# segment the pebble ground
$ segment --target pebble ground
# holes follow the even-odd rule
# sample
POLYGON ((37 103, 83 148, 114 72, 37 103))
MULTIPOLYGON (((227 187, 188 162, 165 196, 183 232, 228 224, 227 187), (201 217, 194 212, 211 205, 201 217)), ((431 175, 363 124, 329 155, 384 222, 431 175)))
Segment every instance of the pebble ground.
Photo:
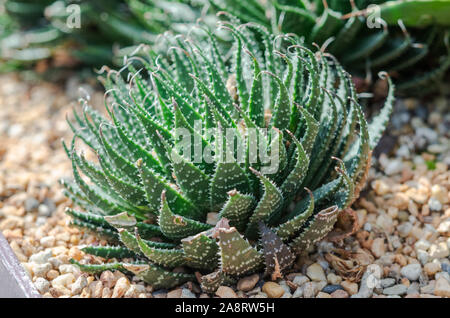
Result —
MULTIPOLYGON (((104 297, 178 298, 205 297, 277 297, 289 298, 406 297, 417 298, 450 297, 450 263, 449 259, 450 237, 450 113, 449 98, 438 97, 423 103, 415 99, 398 100, 387 140, 381 147, 390 154, 383 154, 375 160, 369 174, 368 185, 353 207, 358 216, 359 230, 351 236, 338 243, 322 241, 308 255, 297 261, 293 271, 277 282, 267 282, 257 274, 242 278, 235 286, 221 286, 214 296, 203 294, 197 283, 188 283, 172 290, 153 290, 151 286, 120 273, 107 271, 97 276, 85 274, 68 262, 72 258, 82 261, 101 262, 101 259, 84 254, 79 247, 87 244, 106 244, 89 234, 67 226, 68 218, 63 211, 71 203, 62 195, 58 180, 71 175, 69 163, 61 146, 61 137, 69 142, 71 134, 65 121, 78 94, 77 83, 71 80, 65 88, 51 84, 43 83, 35 85, 21 81, 13 74, 0 75, 0 177, 0 229, 43 297, 104 297)), ((92 92, 92 103, 102 105, 103 94, 92 92)))

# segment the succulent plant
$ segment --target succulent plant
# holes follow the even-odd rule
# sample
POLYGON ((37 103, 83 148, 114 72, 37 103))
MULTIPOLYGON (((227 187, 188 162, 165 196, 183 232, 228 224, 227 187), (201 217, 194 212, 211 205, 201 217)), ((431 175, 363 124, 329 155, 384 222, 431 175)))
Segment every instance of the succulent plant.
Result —
MULTIPOLYGON (((119 58, 129 51, 133 51, 132 45, 144 43, 150 44, 154 42, 158 34, 171 30, 179 32, 189 30, 189 24, 195 23, 196 19, 200 17, 200 11, 203 5, 202 0, 197 1, 191 6, 189 0, 113 0, 80 1, 66 0, 47 0, 43 1, 17 0, 9 0, 2 5, 0 1, 0 15, 3 7, 3 17, 16 21, 9 35, 4 38, 0 35, 0 60, 19 67, 31 65, 37 61, 49 59, 58 65, 59 60, 70 66, 76 62, 86 65, 100 67, 105 64, 111 65, 114 57, 119 58), (121 48, 113 52, 113 44, 121 48), (74 17, 79 13, 79 21, 74 17)), ((0 18, 0 24, 5 23, 0 18)))
POLYGON ((221 26, 235 37, 231 52, 221 52, 214 33, 204 28, 208 40, 199 40, 195 37, 166 37, 168 52, 160 55, 154 50, 149 51, 147 59, 130 57, 128 66, 131 75, 127 84, 118 72, 110 71, 103 81, 107 91, 106 108, 109 119, 84 102, 82 114, 74 113, 74 120, 68 121, 75 135, 70 147, 64 145, 73 167, 74 180, 62 180, 66 195, 85 212, 68 209, 73 225, 94 232, 110 241, 111 246, 91 246, 83 248, 84 252, 114 260, 101 264, 82 264, 75 261, 84 271, 99 272, 108 269, 132 273, 157 288, 168 288, 196 278, 195 271, 202 274, 202 288, 208 293, 240 276, 266 268, 266 274, 276 278, 292 265, 296 255, 306 252, 332 229, 340 212, 357 198, 367 176, 372 150, 379 140, 392 109, 394 89, 389 79, 389 96, 381 112, 368 124, 363 114, 350 76, 332 55, 314 52, 303 46, 299 38, 293 35, 273 36, 262 26, 255 24, 237 25, 225 23, 221 26), (77 139, 87 145, 98 158, 97 162, 88 160, 84 153, 77 153, 77 139), (139 62, 142 68, 137 72, 132 62, 139 62), (182 267, 182 271, 172 269, 182 267))
POLYGON ((448 33, 444 32, 449 29, 450 2, 445 0, 391 1, 380 0, 376 1, 356 0, 271 0, 267 1, 255 0, 243 1, 233 0, 209 0, 215 8, 232 14, 243 22, 256 22, 264 25, 275 33, 294 33, 305 38, 305 45, 311 48, 314 42, 338 58, 345 68, 353 74, 370 78, 371 72, 376 73, 381 70, 389 72, 397 81, 397 91, 409 94, 423 93, 434 90, 450 66, 450 54, 448 50, 448 33))

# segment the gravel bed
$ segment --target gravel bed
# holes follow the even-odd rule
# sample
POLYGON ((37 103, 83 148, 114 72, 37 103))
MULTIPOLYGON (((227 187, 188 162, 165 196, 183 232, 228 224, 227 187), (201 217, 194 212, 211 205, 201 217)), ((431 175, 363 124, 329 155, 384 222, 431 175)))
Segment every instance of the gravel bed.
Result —
MULTIPOLYGON (((101 263, 101 259, 83 253, 79 247, 88 244, 107 244, 91 235, 67 226, 69 218, 63 210, 72 203, 63 196, 58 180, 71 175, 70 164, 62 148, 60 138, 70 141, 71 134, 64 118, 76 100, 78 83, 72 79, 65 88, 47 83, 36 85, 22 82, 14 74, 0 75, 0 177, 0 229, 41 294, 45 297, 119 298, 123 297, 160 298, 224 297, 259 298, 273 297, 292 298, 402 297, 415 298, 450 297, 450 170, 450 111, 449 98, 438 97, 423 103, 415 99, 398 100, 387 139, 381 146, 389 155, 383 153, 373 162, 367 187, 353 207, 358 219, 359 229, 352 235, 339 242, 322 241, 307 255, 297 261, 293 271, 277 282, 266 281, 258 274, 242 278, 235 286, 221 286, 214 296, 203 294, 197 283, 188 283, 172 290, 153 290, 151 286, 120 273, 107 271, 98 276, 83 273, 68 261, 72 258, 82 262, 101 263)), ((91 91, 92 103, 97 106, 103 104, 103 93, 91 91)))

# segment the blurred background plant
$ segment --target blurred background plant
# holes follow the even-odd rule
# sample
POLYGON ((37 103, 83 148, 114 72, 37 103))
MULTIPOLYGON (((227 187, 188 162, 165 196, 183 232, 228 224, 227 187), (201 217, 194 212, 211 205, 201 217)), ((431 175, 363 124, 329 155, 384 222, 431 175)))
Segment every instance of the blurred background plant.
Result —
POLYGON ((84 65, 88 75, 94 67, 99 68, 104 65, 117 66, 122 64, 123 57, 132 53, 139 44, 157 44, 159 34, 169 31, 185 34, 191 31, 199 18, 210 27, 216 24, 218 14, 221 18, 240 23, 256 22, 266 27, 275 34, 293 33, 304 38, 305 45, 312 49, 315 45, 336 56, 339 60, 353 75, 360 91, 385 91, 385 87, 371 87, 378 71, 387 71, 397 84, 397 92, 409 95, 428 93, 438 88, 450 65, 450 56, 445 44, 450 21, 450 0, 444 0, 372 1, 360 0, 132 0, 43 0, 39 1, 25 0, 0 0, 0 71, 32 69, 38 73, 49 71, 73 68, 84 65))
POLYGON ((380 70, 388 71, 397 82, 398 91, 409 94, 424 93, 436 88, 437 84, 450 66, 450 56, 445 45, 446 31, 450 25, 450 0, 377 1, 355 0, 269 0, 265 1, 257 0, 240 1, 236 0, 210 0, 216 11, 226 11, 243 22, 257 22, 271 29, 275 34, 286 33, 293 33, 305 38, 305 44, 311 48, 316 44, 339 59, 348 70, 364 79, 364 86, 371 84, 372 74, 377 74, 380 70))
POLYGON ((49 67, 54 68, 71 68, 82 65, 93 67, 99 67, 103 65, 121 64, 120 60, 126 53, 134 50, 133 45, 142 44, 153 44, 157 39, 158 34, 171 30, 182 33, 186 33, 201 15, 202 9, 205 5, 205 1, 201 0, 90 0, 85 1, 63 0, 45 0, 41 1, 25 0, 0 0, 0 60, 2 64, 0 71, 5 71, 34 68, 38 72, 46 71, 49 67))

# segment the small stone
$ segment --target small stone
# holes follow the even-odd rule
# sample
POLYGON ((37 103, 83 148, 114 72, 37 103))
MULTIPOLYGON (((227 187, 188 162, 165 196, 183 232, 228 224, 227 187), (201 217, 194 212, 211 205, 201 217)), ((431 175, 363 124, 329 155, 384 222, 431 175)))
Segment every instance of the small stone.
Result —
POLYGON ((186 288, 184 288, 182 289, 181 298, 196 298, 196 296, 193 292, 186 288))
POLYGON ((406 210, 408 207, 409 202, 409 198, 405 193, 399 192, 395 194, 392 200, 392 202, 393 206, 398 208, 400 210, 406 210))
POLYGON ((59 272, 55 270, 54 271, 53 269, 49 271, 46 276, 48 280, 52 281, 54 279, 59 276, 59 272))
POLYGON ((83 275, 82 275, 77 278, 77 279, 72 285, 71 289, 72 295, 76 295, 81 293, 84 287, 85 288, 87 285, 87 280, 85 276, 83 275))
POLYGON ((442 210, 442 205, 438 200, 434 198, 430 198, 428 202, 428 205, 431 211, 435 211, 438 212, 442 210))
POLYGON ((308 267, 306 271, 306 275, 313 281, 327 281, 323 268, 317 263, 314 263, 308 267))
POLYGON ((278 284, 274 282, 267 282, 263 285, 262 290, 262 291, 266 293, 269 298, 280 298, 285 292, 285 290, 278 284))
POLYGON ((130 283, 127 277, 122 277, 117 280, 117 281, 114 288, 112 298, 121 298, 130 287, 130 283))
POLYGON ((450 297, 450 284, 447 279, 443 278, 445 277, 439 277, 441 278, 437 279, 434 291, 434 295, 444 297, 450 297))
POLYGON ((183 289, 177 288, 179 289, 172 290, 167 293, 167 298, 181 298, 182 290, 183 289))
POLYGON ((75 275, 75 276, 79 276, 81 273, 80 269, 78 267, 71 264, 61 264, 58 269, 61 274, 71 273, 75 275))
POLYGON ((297 286, 301 286, 306 283, 310 281, 309 278, 303 275, 298 275, 293 279, 293 283, 297 285, 297 286))
POLYGON ((94 281, 89 284, 89 288, 88 286, 91 296, 91 297, 96 298, 102 298, 103 286, 101 281, 94 281))
POLYGON ((411 232, 413 225, 409 222, 405 222, 401 224, 397 227, 397 229, 401 238, 402 236, 403 238, 408 237, 411 232))
MULTIPOLYGON (((217 290, 215 294, 221 298, 238 298, 237 294, 235 293, 233 289, 227 286, 220 286, 217 290)), ((279 298, 281 296, 280 294, 279 298)), ((263 289, 264 291, 264 286, 263 289)), ((284 290, 283 291, 284 293, 284 290)))
POLYGON ((434 244, 430 246, 429 252, 429 256, 433 259, 438 259, 445 258, 449 256, 449 248, 446 242, 441 242, 438 244, 434 244))
POLYGON ((427 241, 423 239, 419 239, 414 245, 415 249, 418 250, 422 250, 426 251, 430 248, 431 244, 427 241))
POLYGON ((390 192, 391 190, 389 186, 382 180, 375 180, 373 184, 372 183, 372 187, 375 191, 378 196, 382 196, 390 192))
POLYGON ((414 282, 408 287, 407 291, 407 295, 418 295, 419 293, 419 283, 415 282, 414 282))
POLYGON ((35 276, 40 277, 46 277, 47 273, 52 269, 52 265, 49 263, 45 263, 43 264, 33 264, 32 269, 33 272, 35 276))
POLYGON ((259 275, 257 274, 253 274, 255 275, 248 276, 243 278, 239 280, 237 285, 237 289, 243 291, 249 291, 253 289, 259 280, 259 275))
POLYGON ((442 234, 449 233, 450 233, 450 218, 446 218, 448 219, 443 220, 439 225, 437 229, 438 232, 442 234))
POLYGON ((349 296, 349 294, 344 290, 338 290, 334 291, 331 295, 332 298, 348 298, 349 296))
POLYGON ((431 280, 427 285, 420 287, 420 293, 423 294, 433 294, 435 289, 436 283, 436 281, 435 280, 431 280))
POLYGON ((51 236, 47 236, 40 239, 40 245, 44 247, 53 247, 55 243, 55 237, 51 236))
POLYGON ((34 212, 39 206, 39 201, 32 197, 27 197, 27 198, 24 203, 25 211, 28 213, 34 212))
POLYGON ((341 283, 342 279, 341 277, 333 273, 331 273, 327 275, 327 279, 328 283, 330 283, 332 285, 337 285, 341 283))
POLYGON ((53 287, 61 286, 62 287, 67 287, 75 281, 75 277, 72 273, 68 273, 59 276, 54 279, 53 279, 51 283, 53 287))
POLYGON ((345 289, 340 285, 328 285, 326 286, 322 289, 322 293, 323 292, 330 294, 339 289, 345 289))
POLYGON ((48 263, 49 260, 52 256, 52 251, 50 250, 45 250, 32 255, 29 260, 29 262, 33 262, 37 264, 41 264, 48 263))
POLYGON ((383 292, 384 295, 402 295, 406 294, 407 290, 407 288, 405 285, 401 284, 398 284, 391 287, 387 288, 384 289, 383 292))
POLYGON ((102 285, 109 288, 113 288, 116 283, 117 279, 115 275, 110 271, 109 270, 102 272, 102 273, 100 277, 100 281, 104 284, 102 285))
POLYGON ((350 282, 351 281, 343 281, 341 284, 341 285, 344 289, 346 291, 351 295, 353 295, 357 293, 358 291, 358 284, 350 282))
POLYGON ((319 292, 316 297, 317 298, 331 298, 333 297, 329 294, 324 292, 319 292))
POLYGON ((394 278, 384 278, 386 279, 382 279, 380 282, 382 288, 386 288, 390 287, 394 285, 396 281, 394 278))
POLYGON ((317 291, 316 286, 313 282, 307 282, 302 286, 303 290, 303 294, 304 298, 312 298, 316 295, 317 291))
POLYGON ((424 265, 428 262, 428 259, 429 257, 427 252, 423 250, 417 250, 417 258, 423 266, 424 265))
POLYGON ((424 272, 429 276, 433 276, 438 272, 441 270, 441 265, 438 263, 433 262, 425 264, 424 268, 424 272))
POLYGON ((403 169, 403 164, 401 160, 395 159, 390 161, 389 162, 385 168, 384 170, 386 174, 387 175, 389 176, 400 173, 403 169))
POLYGON ((112 294, 112 290, 110 288, 106 287, 105 287, 102 289, 101 298, 111 298, 112 294))
POLYGON ((301 298, 303 295, 303 287, 298 287, 295 291, 293 295, 292 294, 292 298, 301 298))
POLYGON ((40 204, 38 208, 38 215, 40 216, 47 217, 51 216, 51 211, 48 206, 44 204, 40 204))
POLYGON ((410 280, 410 281, 414 281, 418 280, 420 275, 422 271, 421 266, 420 264, 410 264, 403 267, 402 266, 401 273, 402 275, 410 280))
POLYGON ((374 256, 378 258, 385 254, 385 246, 384 239, 382 238, 375 238, 373 242, 371 248, 371 250, 374 256))
POLYGON ((433 198, 437 200, 442 204, 447 204, 449 201, 449 199, 447 191, 444 187, 437 184, 436 184, 432 186, 431 191, 431 198, 433 198))
POLYGON ((34 283, 35 286, 38 291, 42 294, 44 294, 49 291, 50 287, 50 283, 45 279, 41 277, 38 277, 34 283))

